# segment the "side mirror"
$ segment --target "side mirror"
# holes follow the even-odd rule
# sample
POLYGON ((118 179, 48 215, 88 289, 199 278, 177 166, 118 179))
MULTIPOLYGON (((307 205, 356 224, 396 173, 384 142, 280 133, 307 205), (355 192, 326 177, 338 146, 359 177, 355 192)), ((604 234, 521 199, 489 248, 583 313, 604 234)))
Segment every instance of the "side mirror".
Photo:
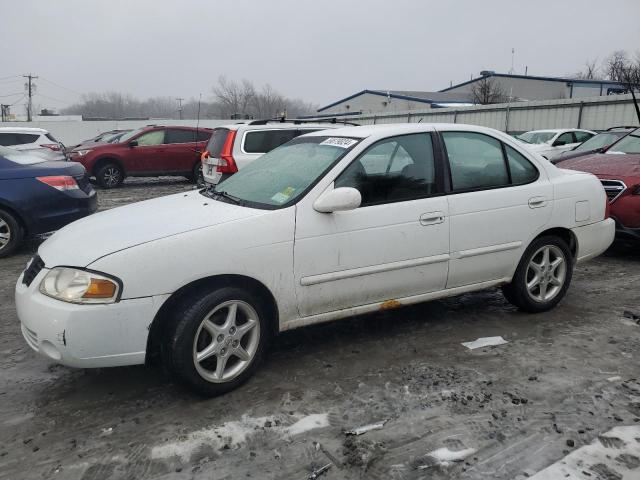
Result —
POLYGON ((553 144, 552 146, 562 146, 566 144, 566 142, 560 140, 556 140, 553 144))
POLYGON ((360 192, 356 189, 351 187, 340 187, 332 190, 326 191, 314 202, 313 207, 315 210, 321 213, 330 213, 338 211, 346 211, 355 209, 359 207, 362 200, 360 192))
POLYGON ((131 148, 136 147, 138 146, 138 142, 137 140, 133 140, 129 142, 129 147, 131 148))

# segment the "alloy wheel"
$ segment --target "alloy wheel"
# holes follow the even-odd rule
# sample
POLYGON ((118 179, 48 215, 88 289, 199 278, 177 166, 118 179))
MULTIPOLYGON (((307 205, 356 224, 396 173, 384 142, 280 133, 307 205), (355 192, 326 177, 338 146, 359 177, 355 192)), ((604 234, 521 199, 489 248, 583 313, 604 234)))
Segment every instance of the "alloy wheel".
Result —
POLYGON ((108 167, 103 174, 103 181, 106 186, 114 186, 118 184, 120 179, 120 170, 116 167, 108 167))
POLYGON ((565 282, 567 270, 566 257, 560 248, 554 245, 546 245, 537 250, 531 258, 528 265, 526 275, 526 285, 528 293, 532 299, 538 302, 548 302, 558 295, 565 282))
POLYGON ((11 230, 8 224, 4 219, 0 218, 0 249, 3 249, 11 240, 11 230))
POLYGON ((193 362, 198 373, 206 380, 213 383, 225 383, 236 377, 249 366, 258 349, 260 338, 260 324, 256 310, 248 303, 238 300, 231 300, 218 305, 205 315, 195 335, 193 345, 193 362))

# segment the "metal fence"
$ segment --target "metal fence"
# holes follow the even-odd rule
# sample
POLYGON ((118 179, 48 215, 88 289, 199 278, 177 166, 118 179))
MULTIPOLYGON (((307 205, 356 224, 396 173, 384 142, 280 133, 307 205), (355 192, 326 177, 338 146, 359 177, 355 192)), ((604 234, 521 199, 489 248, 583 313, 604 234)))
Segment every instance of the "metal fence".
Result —
POLYGON ((348 120, 363 124, 408 123, 459 123, 479 125, 510 132, 518 132, 538 129, 557 128, 581 128, 593 130, 604 130, 613 126, 628 125, 639 125, 632 97, 628 94, 602 97, 522 102, 506 104, 482 105, 473 107, 414 110, 403 112, 367 114, 349 116, 348 120))

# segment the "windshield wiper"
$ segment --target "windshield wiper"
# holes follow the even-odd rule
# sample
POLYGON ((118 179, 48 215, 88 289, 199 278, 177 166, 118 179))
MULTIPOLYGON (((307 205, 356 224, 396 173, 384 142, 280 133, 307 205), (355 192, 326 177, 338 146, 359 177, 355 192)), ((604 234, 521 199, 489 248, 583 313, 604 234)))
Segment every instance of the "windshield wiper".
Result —
POLYGON ((218 191, 212 188, 209 192, 211 196, 216 196, 221 197, 230 201, 234 204, 239 205, 243 205, 243 200, 230 194, 229 194, 225 191, 218 191))

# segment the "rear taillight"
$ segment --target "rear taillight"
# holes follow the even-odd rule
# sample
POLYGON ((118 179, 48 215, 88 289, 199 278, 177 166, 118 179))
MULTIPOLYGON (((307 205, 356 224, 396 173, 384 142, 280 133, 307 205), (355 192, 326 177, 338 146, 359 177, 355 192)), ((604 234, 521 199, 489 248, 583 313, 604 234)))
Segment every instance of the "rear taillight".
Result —
POLYGON ((200 156, 201 162, 202 163, 204 163, 207 158, 210 158, 210 152, 207 150, 206 150, 202 152, 200 156))
POLYGON ((37 180, 50 186, 60 191, 74 190, 79 189, 79 187, 76 181, 73 177, 69 176, 47 176, 45 177, 36 177, 37 180))
POLYGON ((231 130, 228 134, 219 156, 219 162, 216 170, 218 173, 229 174, 237 173, 238 169, 236 163, 232 155, 232 151, 234 142, 236 135, 236 130, 231 130))
POLYGON ((54 151, 60 151, 60 145, 58 144, 42 144, 39 146, 48 148, 54 151))

